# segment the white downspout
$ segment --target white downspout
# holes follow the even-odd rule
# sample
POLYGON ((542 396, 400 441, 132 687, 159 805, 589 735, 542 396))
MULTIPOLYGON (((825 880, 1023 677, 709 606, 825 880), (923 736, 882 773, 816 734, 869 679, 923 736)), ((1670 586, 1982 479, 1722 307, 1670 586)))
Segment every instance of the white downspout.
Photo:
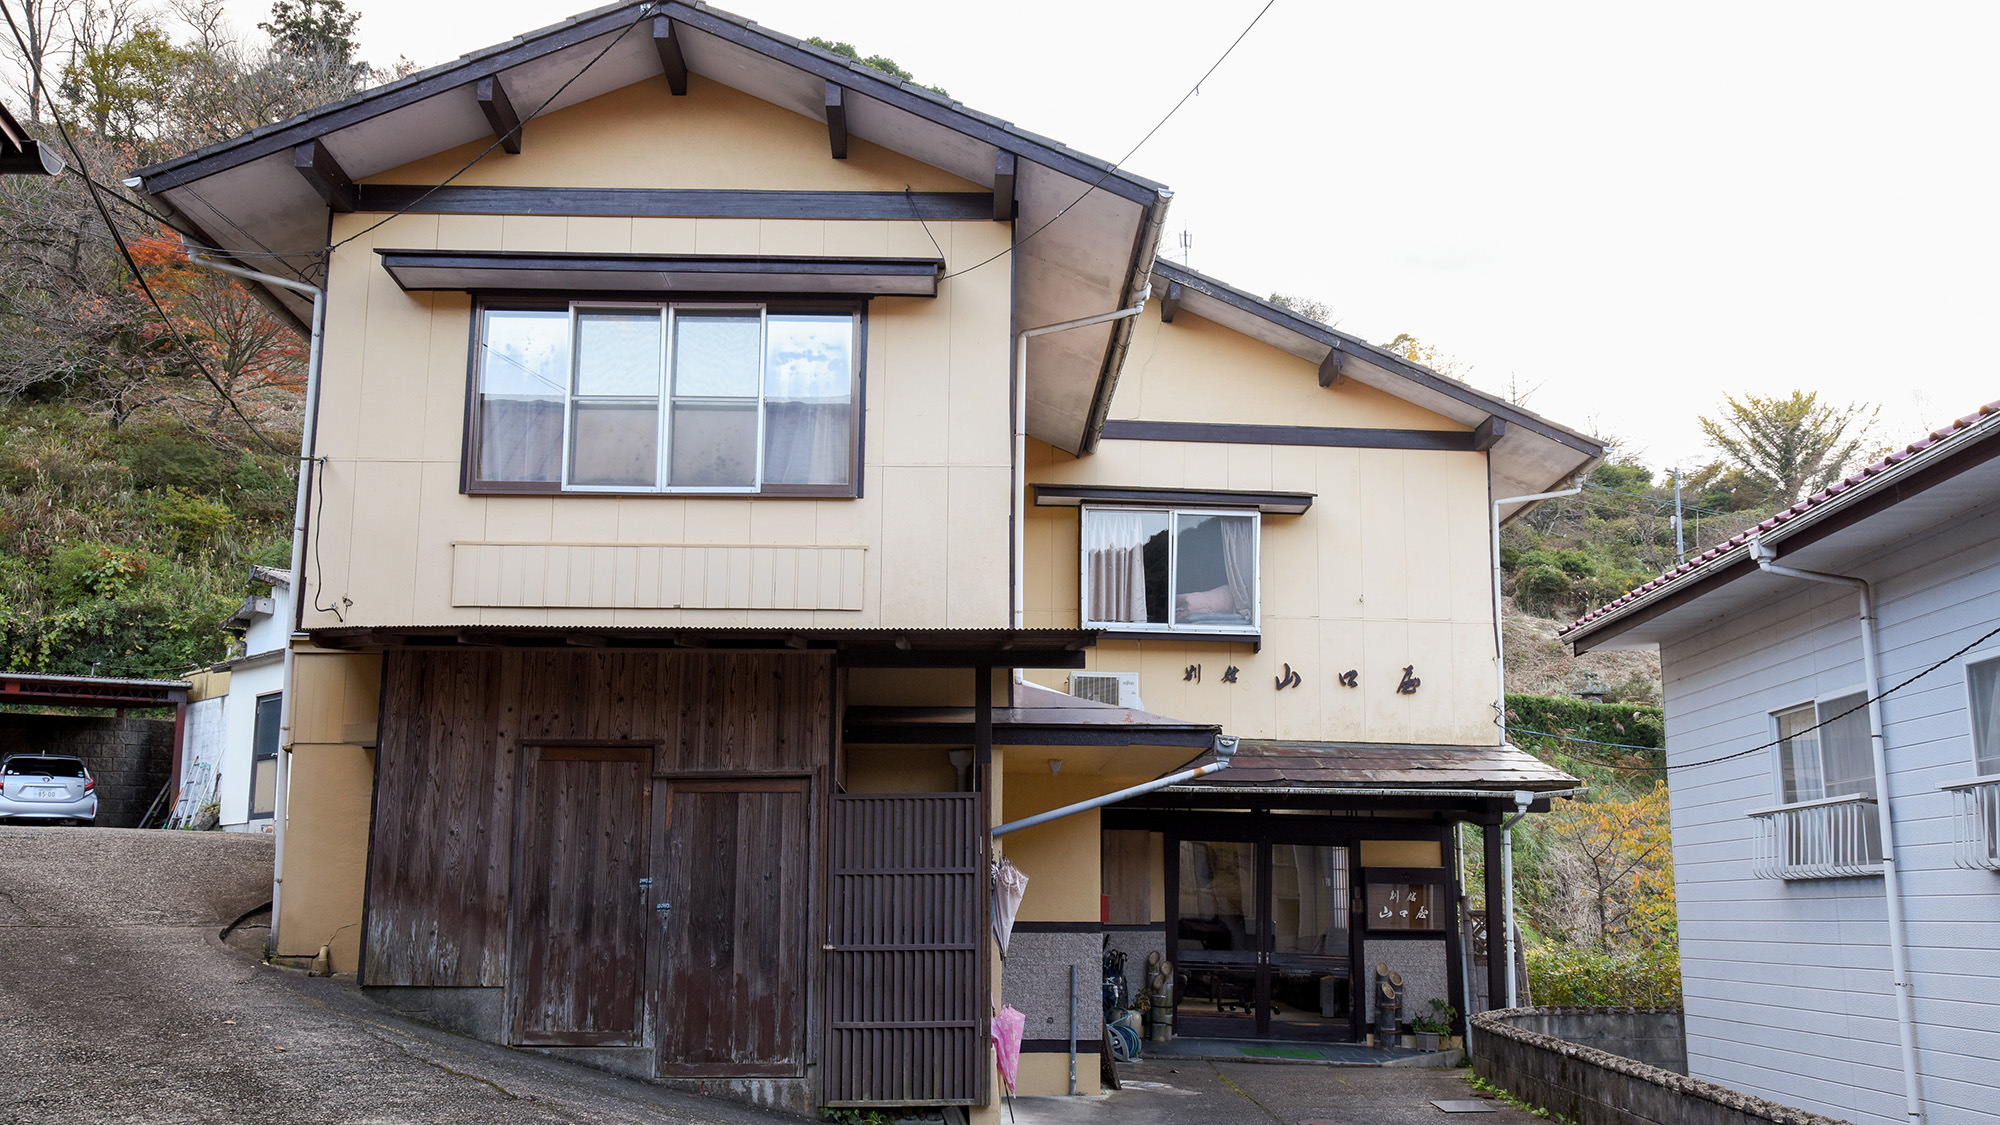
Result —
MULTIPOLYGON (((1013 569, 1014 577, 1010 627, 1017 630, 1024 628, 1026 575, 1025 570, 1026 470, 1025 466, 1027 401, 1027 343, 1032 337, 1125 319, 1142 313, 1151 295, 1150 279, 1139 293, 1135 305, 1110 312, 1020 330, 1016 335, 1015 379, 1016 390, 1015 415, 1013 422, 1013 483, 1015 502, 1019 506, 1012 530, 1013 569)), ((1023 670, 1015 668, 1014 683, 1024 683, 1023 670)))
MULTIPOLYGON (((1506 677, 1500 545, 1500 510, 1503 505, 1532 502, 1574 496, 1583 491, 1583 485, 1576 488, 1494 499, 1491 508, 1491 571, 1497 689, 1495 718, 1499 743, 1506 743, 1506 677)), ((1517 991, 1515 947, 1517 939, 1512 872, 1512 825, 1525 815, 1526 803, 1516 794, 1518 812, 1502 825, 1502 889, 1505 899, 1506 932, 1503 936, 1503 951, 1506 958, 1508 1007, 1515 1006, 1517 991)), ((1489 873, 1487 895, 1493 894, 1489 873)), ((1489 933, 1489 954, 1493 937, 1489 933)))
POLYGON ((1916 1054, 1913 994, 1905 942, 1905 926, 1895 850, 1884 732, 1880 702, 1881 687, 1874 593, 1870 584, 1862 579, 1776 565, 1777 551, 1753 535, 1749 553, 1763 571, 1776 575, 1851 587, 1857 591, 1865 678, 1873 774, 1877 795, 1877 816, 1883 851, 1884 892, 1907 1116, 1914 1125, 1923 1120, 1916 1054))
POLYGON ((285 288, 311 296, 313 304, 309 343, 305 413, 299 458, 290 559, 292 616, 291 631, 282 655, 280 726, 274 817, 274 858, 269 949, 274 956, 279 948, 286 826, 289 812, 289 761, 293 740, 295 645, 303 615, 305 522, 316 444, 316 428, 325 326, 326 294, 325 288, 214 260, 182 240, 190 262, 259 283, 285 288))
POLYGON ((1502 822, 1502 866, 1505 901, 1504 905, 1508 928, 1505 945, 1506 961, 1507 1008, 1519 1007, 1516 963, 1516 946, 1518 942, 1518 928, 1515 918, 1515 891, 1513 875, 1513 852, 1511 830, 1526 814, 1536 795, 1526 791, 1518 791, 1514 796, 1517 812, 1502 822))

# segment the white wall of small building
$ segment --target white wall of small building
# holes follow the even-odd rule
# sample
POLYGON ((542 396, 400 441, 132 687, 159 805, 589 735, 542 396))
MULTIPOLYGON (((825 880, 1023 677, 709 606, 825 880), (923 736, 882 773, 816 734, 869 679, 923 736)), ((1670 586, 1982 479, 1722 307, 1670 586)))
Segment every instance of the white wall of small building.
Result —
MULTIPOLYGON (((1672 773, 1670 786, 1691 1075, 1860 1124, 1905 1120, 1881 877, 1780 882, 1752 876, 1753 809, 1780 804, 1772 749, 1672 773)), ((2000 875, 1954 866, 1950 796, 1937 786, 1974 775, 1962 661, 1954 660, 1883 701, 1890 796, 1911 953, 1921 1081, 1928 1125, 1994 1122, 2000 1105, 2000 875)), ((1670 765, 1705 761, 1772 740, 1770 712, 1864 684, 1855 594, 1844 588, 1800 581, 1778 598, 1662 645, 1670 765)), ((2000 624, 2000 504, 1858 561, 1849 571, 1877 584, 1883 687, 1897 685, 2000 624)))
POLYGON ((225 740, 222 757, 220 824, 225 830, 260 832, 271 830, 272 820, 268 816, 252 820, 249 814, 256 710, 258 697, 282 691, 283 661, 273 658, 268 663, 247 667, 239 666, 232 671, 224 718, 225 740))

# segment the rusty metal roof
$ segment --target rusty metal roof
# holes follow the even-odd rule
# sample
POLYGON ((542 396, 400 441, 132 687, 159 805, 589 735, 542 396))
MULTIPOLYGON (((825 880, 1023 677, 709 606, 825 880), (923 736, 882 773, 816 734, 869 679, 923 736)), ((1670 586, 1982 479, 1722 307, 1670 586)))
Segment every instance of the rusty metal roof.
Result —
MULTIPOLYGON (((1542 792, 1574 788, 1583 782, 1511 745, 1485 746, 1290 741, 1241 739, 1229 769, 1173 788, 1225 791, 1234 788, 1342 789, 1347 788, 1474 789, 1542 792)), ((1214 760, 1210 753, 1195 764, 1214 760)))

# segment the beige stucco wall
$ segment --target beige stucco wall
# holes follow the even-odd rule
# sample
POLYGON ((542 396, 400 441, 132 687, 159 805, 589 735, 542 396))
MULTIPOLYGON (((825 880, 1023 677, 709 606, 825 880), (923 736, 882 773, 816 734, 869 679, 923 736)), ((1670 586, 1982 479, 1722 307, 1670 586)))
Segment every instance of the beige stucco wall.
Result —
MULTIPOLYGON (((306 607, 305 625, 512 624, 858 627, 993 627, 1007 624, 1009 270, 994 266, 943 283, 935 299, 883 298, 870 302, 866 333, 863 498, 839 500, 466 496, 459 492, 472 302, 462 293, 404 293, 380 266, 375 248, 944 257, 950 269, 972 265, 1007 248, 1012 225, 987 221, 954 222, 452 215, 403 215, 371 231, 380 214, 338 215, 333 239, 355 237, 332 262, 320 443, 325 501, 308 573, 325 572, 319 599, 341 603, 341 616, 306 607), (844 547, 833 569, 846 572, 833 608, 646 608, 628 593, 620 546, 753 548, 702 554, 716 566, 736 568, 716 585, 726 591, 770 581, 771 566, 804 567, 780 548, 844 547), (456 544, 574 544, 564 558, 573 576, 599 569, 613 578, 561 607, 498 605, 467 574, 456 544)), ((523 155, 492 155, 457 182, 581 186, 970 190, 973 186, 874 146, 858 143, 845 162, 827 157, 824 125, 704 82, 676 100, 646 81, 531 123, 523 155)), ((384 173, 379 182, 435 182, 469 155, 457 152, 384 173)), ((787 598, 731 599, 713 604, 784 606, 787 598)))
POLYGON ((311 957, 323 944, 330 947, 334 972, 351 972, 357 969, 373 788, 373 751, 360 743, 373 741, 379 706, 380 656, 303 651, 295 657, 293 720, 283 877, 278 926, 280 956, 311 957))
MULTIPOLYGON (((1093 456, 1081 460, 1031 441, 1028 478, 1032 482, 1311 492, 1316 501, 1304 516, 1265 515, 1261 540, 1262 652, 1247 645, 1160 639, 1102 642, 1088 657, 1092 670, 1139 672, 1145 709, 1187 720, 1218 723, 1237 736, 1387 742, 1490 744, 1496 741, 1487 463, 1479 453, 1106 439, 1093 456), (1407 665, 1422 684, 1412 696, 1395 691, 1407 665), (1281 691, 1274 687, 1288 663, 1304 682, 1281 691), (1360 674, 1357 688, 1341 687, 1335 677, 1351 668, 1360 674), (1185 678, 1193 664, 1201 665, 1199 683, 1185 678), (1222 678, 1231 665, 1239 668, 1236 684, 1222 678)), ((1113 404, 1112 417, 1154 420, 1464 431, 1465 426, 1353 381, 1321 389, 1314 365, 1181 311, 1172 324, 1161 324, 1155 308, 1139 318, 1132 349, 1113 404)), ((1079 515, 1075 508, 1027 508, 1026 625, 1072 628, 1079 623, 1079 515)), ((1032 673, 1037 681, 1061 689, 1064 673, 1032 673)))

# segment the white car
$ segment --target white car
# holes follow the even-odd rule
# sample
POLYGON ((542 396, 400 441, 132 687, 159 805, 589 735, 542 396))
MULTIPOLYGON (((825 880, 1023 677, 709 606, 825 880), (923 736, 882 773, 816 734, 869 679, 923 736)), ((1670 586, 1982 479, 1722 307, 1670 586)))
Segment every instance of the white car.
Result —
POLYGON ((94 781, 82 760, 73 756, 44 754, 15 754, 0 760, 0 819, 14 818, 64 821, 72 823, 94 824, 99 804, 94 781))

